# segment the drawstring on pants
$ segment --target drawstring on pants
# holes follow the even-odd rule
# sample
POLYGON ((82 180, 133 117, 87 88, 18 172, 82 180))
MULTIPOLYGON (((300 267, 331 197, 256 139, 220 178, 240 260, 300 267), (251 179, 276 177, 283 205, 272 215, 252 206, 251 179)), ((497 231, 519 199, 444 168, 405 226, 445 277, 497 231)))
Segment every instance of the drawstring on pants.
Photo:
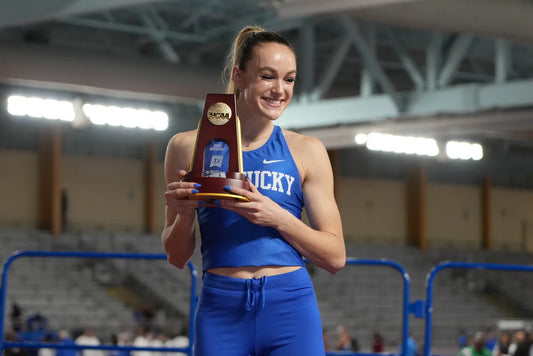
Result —
POLYGON ((264 276, 258 279, 254 278, 246 280, 246 301, 245 305, 246 311, 250 311, 255 305, 257 295, 259 294, 261 305, 261 309, 265 308, 266 291, 264 287, 267 281, 267 277, 264 276))

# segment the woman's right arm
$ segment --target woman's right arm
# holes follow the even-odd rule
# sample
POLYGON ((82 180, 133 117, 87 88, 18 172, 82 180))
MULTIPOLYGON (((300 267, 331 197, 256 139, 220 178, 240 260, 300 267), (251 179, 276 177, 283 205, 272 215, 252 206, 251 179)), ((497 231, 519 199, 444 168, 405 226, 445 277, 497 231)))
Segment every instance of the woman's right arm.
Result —
POLYGON ((192 256, 195 248, 194 226, 195 220, 195 210, 198 206, 198 201, 183 199, 194 192, 194 182, 183 182, 182 179, 187 172, 185 170, 189 168, 193 153, 196 136, 196 130, 175 135, 169 142, 166 150, 164 168, 167 187, 165 194, 166 209, 165 210, 165 225, 162 235, 162 245, 167 255, 167 259, 169 263, 181 269, 185 267, 192 256))

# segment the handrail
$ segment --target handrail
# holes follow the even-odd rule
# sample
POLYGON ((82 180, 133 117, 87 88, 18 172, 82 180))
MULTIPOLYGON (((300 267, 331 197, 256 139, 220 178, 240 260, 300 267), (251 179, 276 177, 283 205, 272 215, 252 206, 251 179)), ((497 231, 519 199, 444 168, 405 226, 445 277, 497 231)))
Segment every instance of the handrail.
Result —
POLYGON ((4 340, 5 307, 7 290, 8 272, 10 266, 16 259, 24 257, 48 257, 71 258, 83 258, 106 259, 112 258, 119 259, 137 259, 160 260, 167 260, 166 254, 144 253, 119 253, 97 252, 71 251, 45 251, 28 250, 24 251, 17 251, 10 255, 4 264, 0 289, 0 349, 17 347, 36 348, 45 348, 91 349, 110 350, 123 350, 185 352, 192 356, 192 347, 194 340, 194 312, 198 300, 197 283, 197 269, 191 261, 187 264, 191 277, 190 312, 189 317, 189 346, 185 348, 153 347, 122 346, 114 345, 101 345, 97 346, 79 345, 64 345, 53 343, 25 342, 13 342, 4 340))
MULTIPOLYGON (((153 347, 122 346, 114 345, 101 345, 97 346, 34 342, 11 342, 3 339, 4 331, 5 308, 8 274, 9 267, 17 259, 23 257, 48 257, 71 258, 86 258, 105 259, 109 258, 126 259, 166 260, 167 256, 163 254, 125 253, 92 252, 74 251, 39 251, 29 250, 15 252, 5 261, 0 288, 0 332, 0 349, 17 347, 32 348, 81 349, 144 351, 184 352, 191 356, 194 342, 194 311, 198 302, 197 281, 197 270, 193 263, 189 262, 188 266, 191 276, 191 290, 189 324, 189 346, 185 348, 153 347)), ((405 268, 398 263, 387 259, 362 259, 349 257, 346 261, 346 265, 359 265, 382 266, 390 267, 399 271, 403 280, 403 302, 401 355, 405 355, 407 351, 407 340, 409 333, 409 320, 410 306, 409 302, 410 290, 410 278, 405 268)), ((339 355, 354 355, 363 356, 376 354, 359 352, 353 353, 326 352, 328 356, 339 355)), ((396 355, 393 353, 384 353, 384 355, 396 355)))
POLYGON ((484 263, 457 262, 446 261, 440 263, 431 269, 426 278, 426 310, 425 333, 424 349, 423 356, 430 356, 431 342, 432 333, 431 328, 432 324, 433 304, 433 283, 436 275, 443 270, 453 268, 476 269, 501 270, 514 271, 533 271, 533 265, 494 264, 484 263))
MULTIPOLYGON (((410 296, 410 279, 409 275, 404 267, 398 263, 394 261, 386 259, 364 259, 347 257, 346 265, 366 265, 385 266, 393 268, 400 272, 403 282, 403 298, 402 329, 401 355, 406 355, 407 351, 407 340, 409 336, 409 324, 410 302, 409 300, 410 296)), ((326 356, 343 355, 347 356, 350 355, 364 356, 373 355, 377 355, 374 353, 368 353, 356 352, 352 353, 340 352, 327 352, 326 356)), ((395 355, 393 354, 381 353, 379 355, 395 355)))

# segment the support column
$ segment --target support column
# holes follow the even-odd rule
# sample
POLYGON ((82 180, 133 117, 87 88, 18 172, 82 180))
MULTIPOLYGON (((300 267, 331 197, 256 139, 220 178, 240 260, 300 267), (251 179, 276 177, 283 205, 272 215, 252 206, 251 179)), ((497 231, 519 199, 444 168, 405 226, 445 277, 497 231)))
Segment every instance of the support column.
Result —
POLYGON ((426 176, 425 167, 421 164, 417 164, 411 171, 408 176, 406 184, 407 238, 407 242, 409 245, 416 246, 423 250, 427 249, 428 242, 427 231, 427 217, 426 176))
POLYGON ((481 197, 480 201, 481 221, 481 238, 480 245, 482 249, 489 250, 492 248, 492 235, 491 212, 491 194, 492 186, 490 178, 484 177, 481 183, 481 197))
POLYGON ((62 184, 62 154, 61 150, 62 142, 61 126, 55 125, 50 127, 44 127, 42 132, 39 155, 39 228, 48 230, 54 235, 61 234, 63 229, 62 202, 62 194, 61 190, 62 184))
POLYGON ((145 214, 145 231, 150 234, 156 234, 157 226, 156 228, 155 203, 155 180, 157 157, 157 149, 156 144, 153 143, 148 146, 146 159, 145 162, 145 206, 144 210, 145 214))

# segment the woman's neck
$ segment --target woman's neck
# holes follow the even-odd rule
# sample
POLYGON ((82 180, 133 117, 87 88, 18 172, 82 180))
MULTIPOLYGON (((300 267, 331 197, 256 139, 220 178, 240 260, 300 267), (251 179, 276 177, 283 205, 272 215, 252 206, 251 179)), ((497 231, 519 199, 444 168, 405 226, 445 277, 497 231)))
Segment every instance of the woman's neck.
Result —
POLYGON ((245 108, 239 108, 238 114, 240 119, 241 133, 241 142, 244 150, 251 150, 262 146, 268 139, 273 131, 274 125, 272 121, 253 115, 253 113, 249 113, 245 108))
POLYGON ((243 118, 241 122, 241 139, 242 145, 244 150, 250 150, 258 148, 262 146, 268 139, 272 133, 274 127, 273 123, 269 121, 260 123, 256 122, 256 123, 249 122, 246 118, 243 118))

